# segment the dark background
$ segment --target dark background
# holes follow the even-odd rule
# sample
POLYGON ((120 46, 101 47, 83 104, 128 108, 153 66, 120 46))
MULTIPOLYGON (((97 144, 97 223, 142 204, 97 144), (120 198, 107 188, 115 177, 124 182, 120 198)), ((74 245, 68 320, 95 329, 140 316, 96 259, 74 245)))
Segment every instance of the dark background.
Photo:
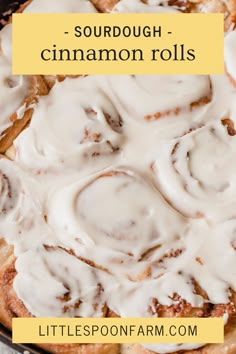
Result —
POLYGON ((26 2, 26 0, 20 0, 16 1, 12 0, 0 0, 0 30, 9 19, 11 14, 11 13, 15 12, 20 6, 22 4, 26 2))

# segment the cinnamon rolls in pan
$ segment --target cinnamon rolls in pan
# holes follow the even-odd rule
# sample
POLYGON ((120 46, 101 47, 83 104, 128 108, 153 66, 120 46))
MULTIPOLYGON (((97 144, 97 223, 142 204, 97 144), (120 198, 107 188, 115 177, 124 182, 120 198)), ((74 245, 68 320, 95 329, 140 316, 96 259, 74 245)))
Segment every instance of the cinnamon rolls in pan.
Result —
POLYGON ((132 345, 42 345, 46 350, 53 353, 98 354, 205 353, 236 353, 236 283, 235 279, 236 257, 235 169, 234 162, 236 143, 235 32, 235 1, 151 1, 127 0, 115 1, 59 0, 31 0, 19 11, 32 12, 196 12, 225 12, 225 76, 102 76, 70 77, 60 76, 10 77, 11 25, 7 24, 0 33, 1 45, 2 101, 2 137, 7 139, 7 144, 0 143, 5 154, 0 161, 0 321, 10 329, 12 317, 205 317, 223 317, 225 321, 225 343, 221 345, 180 344, 132 345))

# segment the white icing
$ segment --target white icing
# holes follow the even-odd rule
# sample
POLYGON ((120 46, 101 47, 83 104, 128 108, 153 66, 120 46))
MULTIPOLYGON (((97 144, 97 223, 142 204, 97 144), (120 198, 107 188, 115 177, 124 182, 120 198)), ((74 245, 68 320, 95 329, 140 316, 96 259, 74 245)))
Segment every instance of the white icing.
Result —
POLYGON ((12 59, 12 24, 7 24, 0 32, 0 45, 2 53, 7 59, 10 63, 12 59))
POLYGON ((97 12, 93 5, 87 0, 34 0, 25 8, 24 13, 78 13, 88 13, 92 12, 96 13, 97 12))
POLYGON ((48 222, 53 228, 57 228, 57 235, 62 237, 63 244, 66 244, 68 248, 75 245, 70 243, 76 237, 84 245, 100 247, 121 252, 125 254, 131 254, 137 261, 148 250, 160 244, 165 240, 175 238, 177 230, 182 228, 182 218, 173 211, 169 209, 156 190, 130 171, 122 170, 117 170, 113 171, 108 171, 91 181, 84 181, 83 185, 76 183, 55 193, 51 198, 52 202, 49 202, 48 212, 48 222), (169 223, 170 216, 173 220, 175 226, 169 223), (62 209, 58 210, 57 205, 62 205, 62 209))
POLYGON ((0 130, 2 131, 9 126, 9 122, 8 118, 16 111, 26 96, 29 90, 30 83, 30 79, 28 77, 18 76, 12 76, 11 71, 11 66, 7 60, 4 56, 0 56, 0 93, 1 91, 0 98, 0 130))
MULTIPOLYGON (((43 169, 40 180, 45 182, 47 195, 46 210, 48 225, 56 235, 57 240, 49 241, 68 249, 73 249, 76 254, 84 259, 88 259, 109 272, 113 277, 105 276, 102 283, 107 292, 106 302, 110 308, 121 316, 128 317, 141 317, 150 316, 148 309, 152 304, 152 299, 157 297, 160 304, 169 305, 173 303, 172 296, 176 292, 184 299, 196 307, 202 306, 204 299, 195 293, 191 280, 193 276, 207 293, 212 303, 227 303, 229 299, 229 287, 235 288, 234 273, 228 270, 235 269, 236 263, 234 248, 236 223, 232 221, 224 221, 223 214, 228 215, 230 208, 219 211, 220 217, 213 213, 209 195, 205 197, 213 225, 208 225, 205 219, 185 219, 163 200, 153 184, 156 178, 151 168, 161 168, 167 182, 172 175, 157 162, 162 158, 164 162, 171 163, 171 157, 168 153, 176 142, 182 139, 187 141, 200 132, 207 132, 213 126, 219 130, 216 148, 213 135, 212 146, 204 143, 212 140, 206 136, 198 143, 201 155, 211 160, 206 151, 214 151, 213 157, 226 164, 220 170, 224 171, 228 167, 229 173, 219 174, 212 185, 215 189, 221 187, 223 177, 232 177, 234 169, 233 165, 227 162, 231 157, 235 137, 228 135, 226 128, 221 123, 221 118, 230 110, 235 93, 227 78, 212 77, 211 82, 213 95, 211 103, 190 110, 191 101, 208 95, 210 90, 209 78, 200 77, 201 90, 187 102, 182 98, 184 106, 181 114, 174 114, 152 122, 144 120, 144 115, 149 113, 149 101, 144 104, 145 91, 138 86, 137 102, 143 102, 143 116, 136 110, 132 87, 125 85, 126 77, 118 77, 116 86, 114 77, 88 77, 76 79, 67 79, 62 83, 56 85, 48 97, 40 98, 31 125, 16 141, 17 159, 19 163, 34 169, 43 169), (73 97, 83 87, 84 94, 77 95, 76 105, 85 107, 89 95, 90 105, 96 111, 96 103, 106 99, 106 107, 116 107, 113 116, 122 116, 123 124, 118 134, 120 150, 112 159, 114 165, 101 172, 104 160, 102 155, 92 159, 92 165, 86 161, 80 161, 81 152, 73 138, 77 120, 73 120, 73 112, 80 109, 74 107, 75 101, 73 97), (60 156, 64 152, 67 156, 61 163, 59 159, 51 159, 51 151, 56 151, 60 156), (43 174, 45 170, 57 168, 57 184, 53 176, 43 174), (68 123, 64 119, 69 104, 70 110, 69 120, 72 128, 67 135, 68 123), (222 147, 219 138, 226 145, 227 155, 225 159, 221 158, 222 147), (112 175, 108 177, 103 176, 112 171, 124 172, 124 176, 112 175), (171 251, 182 250, 178 256, 166 258, 171 251), (141 260, 137 262, 148 249, 160 245, 141 260), (221 100, 222 90, 227 93, 227 99, 221 100), (59 138, 60 144, 55 144, 54 135, 59 138), (180 138, 194 126, 194 131, 180 138), (147 277, 142 282, 129 282, 147 277), (131 98, 130 103, 125 101, 126 95, 131 98), (222 258, 222 248, 228 257, 222 258), (45 126, 51 120, 53 125, 45 126), (71 177, 66 177, 66 169, 71 177), (222 239, 222 233, 228 236, 222 239), (216 259, 222 259, 216 265, 216 259), (138 230, 143 230, 140 237, 138 230), (45 101, 49 108, 45 109, 45 101), (50 112, 47 118, 46 112, 50 112)), ((200 168, 202 160, 197 157, 194 161, 194 168, 201 179, 206 179, 210 171, 200 168)), ((169 352, 183 348, 176 346, 152 346, 156 351, 169 352)), ((173 104, 171 97, 161 104, 168 110, 168 104, 174 109, 176 100, 173 95, 173 104)), ((186 190, 180 190, 177 198, 181 206, 185 205, 183 195, 186 190)), ((195 200, 185 207, 189 213, 199 200, 195 200)), ((147 86, 148 77, 140 77, 142 87, 147 86)), ((23 299, 26 304, 30 303, 30 298, 24 293, 23 299)), ((82 115, 85 122, 90 120, 90 115, 82 115)), ((108 137, 113 136, 114 130, 107 130, 108 137)), ((194 84, 199 81, 193 76, 189 78, 194 84)), ((204 204, 195 209, 203 213, 204 204)), ((181 86, 185 90, 186 81, 182 80, 181 86)), ((18 282, 18 296, 20 291, 21 282, 18 282)), ((168 198, 173 202, 173 192, 168 198)), ((153 82, 150 76, 150 88, 153 82)), ((50 298, 49 292, 45 297, 50 298)))
POLYGON ((36 315, 46 317, 69 317, 73 316, 87 317, 102 316, 102 307, 104 306, 105 298, 105 293, 98 288, 101 281, 98 276, 99 272, 94 270, 93 268, 76 258, 61 249, 50 250, 38 249, 39 250, 27 252, 18 257, 16 264, 16 270, 20 269, 19 277, 17 276, 14 286, 20 298, 27 298, 27 308, 36 315), (46 295, 55 297, 53 303, 49 303, 46 296, 42 296, 41 289, 42 283, 45 288, 46 295), (69 292, 70 298, 64 302, 62 300, 63 296, 69 292), (62 260, 58 265, 58 258, 62 260), (35 260, 32 265, 32 258, 35 260), (77 272, 73 271, 78 268, 77 272), (77 303, 81 300, 81 304, 77 303), (30 286, 30 293, 28 290, 30 286))
POLYGON ((236 80, 236 64, 235 60, 236 52, 236 31, 232 31, 226 35, 225 40, 225 61, 226 69, 233 79, 236 80))
POLYGON ((34 107, 34 117, 30 129, 25 130, 21 135, 16 143, 19 159, 36 168, 47 168, 53 165, 61 164, 65 164, 83 169, 87 165, 91 165, 91 169, 95 167, 96 163, 101 167, 105 166, 114 161, 123 139, 121 132, 122 128, 119 116, 113 104, 104 96, 102 91, 95 86, 91 85, 94 81, 92 77, 77 79, 67 79, 59 85, 55 85, 48 96, 40 98, 40 103, 34 107), (44 137, 44 140, 38 139, 38 133, 44 137), (68 116, 68 107, 70 107, 70 112, 68 116), (65 114, 67 117, 65 125, 65 114))
POLYGON ((115 94, 120 102, 128 111, 128 113, 137 119, 140 118, 142 121, 145 116, 153 115, 156 113, 164 113, 168 111, 173 111, 177 108, 188 108, 191 103, 196 102, 205 97, 210 97, 211 91, 209 76, 194 76, 190 75, 186 76, 167 76, 140 76, 110 76, 108 79, 111 89, 115 94), (124 87, 129 88, 129 95, 127 95, 127 90, 124 90, 124 87))
MULTIPOLYGON (((180 345, 172 344, 168 344, 168 349, 166 344, 159 344, 158 347, 158 353, 162 354, 166 354, 168 350, 168 352, 175 352, 181 350, 193 350, 198 348, 202 345, 196 344, 188 344, 184 343, 186 344, 178 344, 180 345)), ((143 344, 143 346, 149 350, 154 351, 154 353, 157 349, 157 346, 154 344, 143 344)))
POLYGON ((18 119, 22 119, 25 113, 27 106, 26 108, 26 103, 20 107, 17 111, 16 114, 17 112, 17 117, 18 119))
MULTIPOLYGON (((22 250, 28 249, 29 243, 29 239, 24 237, 24 232, 30 232, 32 240, 38 232, 41 232, 40 225, 42 224, 43 216, 42 202, 43 202, 40 185, 34 178, 32 179, 29 174, 26 173, 21 169, 10 161, 4 158, 0 159, 0 178, 1 202, 0 206, 1 216, 0 235, 8 235, 8 240, 15 245, 15 250, 16 254, 21 253, 22 250), (22 204, 25 207, 22 209, 22 204)), ((35 239, 35 246, 41 243, 46 235, 42 235, 42 239, 37 242, 35 239)), ((45 231, 45 225, 43 225, 45 231)))
POLYGON ((29 77, 25 76, 13 76, 12 73, 11 60, 12 62, 12 25, 8 23, 0 32, 0 113, 0 132, 2 132, 12 124, 9 120, 10 116, 20 107, 24 100, 29 93, 31 83, 29 77))
POLYGON ((31 83, 29 77, 17 76, 13 76, 12 73, 11 60, 12 62, 12 25, 8 23, 0 32, 0 113, 0 132, 1 132, 12 124, 9 121, 10 116, 18 109, 23 102, 25 98, 29 92, 31 83))
MULTIPOLYGON (((236 226, 235 207, 236 191, 234 158, 236 151, 236 136, 229 135, 230 130, 221 121, 226 118, 236 121, 235 89, 226 75, 209 77, 208 76, 95 76, 73 79, 69 78, 55 85, 48 96, 40 98, 35 107, 31 124, 15 141, 16 159, 14 163, 0 159, 1 218, 0 231, 14 247, 17 258, 16 267, 18 273, 14 282, 14 288, 18 296, 33 315, 47 317, 60 316, 102 316, 105 302, 111 310, 124 317, 143 317, 158 316, 153 300, 157 299, 160 305, 171 306, 179 303, 172 297, 177 294, 195 307, 201 307, 207 300, 196 292, 192 279, 196 280, 213 304, 228 304, 231 289, 236 290, 235 276, 236 260, 236 226), (15 189, 10 198, 6 188, 7 184, 5 175, 15 189)), ((173 9, 158 7, 160 1, 150 1, 148 6, 140 1, 123 0, 116 5, 112 12, 159 12, 173 9)), ((197 348, 202 345, 153 345, 146 344, 145 348, 161 353, 197 348)), ((234 76, 234 41, 226 37, 225 58, 227 70, 234 76)), ((61 11, 80 2, 71 2, 53 3, 61 11)), ((26 10, 38 11, 42 3, 35 0, 26 10)))
POLYGON ((155 1, 150 0, 148 5, 139 0, 122 0, 117 3, 112 10, 113 13, 117 13, 115 12, 122 13, 170 13, 179 12, 176 10, 172 8, 174 7, 169 7, 157 6, 161 3, 163 3, 163 1, 161 1, 153 0, 155 1))

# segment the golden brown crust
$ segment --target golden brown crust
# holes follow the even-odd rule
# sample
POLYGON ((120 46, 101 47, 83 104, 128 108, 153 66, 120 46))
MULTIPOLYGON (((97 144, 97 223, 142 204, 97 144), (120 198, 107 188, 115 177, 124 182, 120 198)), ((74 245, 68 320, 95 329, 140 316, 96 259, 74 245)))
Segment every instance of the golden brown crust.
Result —
POLYGON ((51 344, 53 345, 48 344, 42 345, 40 343, 40 347, 50 352, 58 354, 120 354, 119 345, 117 344, 51 344))
MULTIPOLYGON (((156 120, 163 117, 170 115, 179 115, 182 111, 186 109, 186 107, 177 107, 174 109, 161 112, 157 112, 151 115, 148 115, 143 118, 147 121, 151 121, 156 120)), ((209 103, 211 100, 212 96, 212 92, 210 92, 209 95, 205 96, 201 98, 197 101, 192 102, 187 108, 191 111, 196 108, 204 105, 209 103)))

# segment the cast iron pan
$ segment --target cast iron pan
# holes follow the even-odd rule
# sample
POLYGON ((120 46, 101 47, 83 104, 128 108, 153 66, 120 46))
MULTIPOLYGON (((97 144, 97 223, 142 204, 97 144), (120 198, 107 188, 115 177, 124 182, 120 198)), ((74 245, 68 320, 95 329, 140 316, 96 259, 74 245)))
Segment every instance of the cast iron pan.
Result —
POLYGON ((14 344, 12 343, 12 339, 11 332, 9 331, 4 327, 0 325, 0 341, 19 352, 19 353, 23 353, 27 352, 30 354, 47 354, 47 352, 43 351, 43 350, 30 345, 24 344, 14 344))
MULTIPOLYGON (((12 339, 11 332, 1 325, 0 326, 0 341, 21 353, 27 352, 27 351, 31 354, 44 354, 48 353, 40 349, 30 345, 18 344, 14 344, 12 343, 12 339)), ((20 0, 16 1, 12 0, 0 0, 0 30, 3 26, 3 23, 6 23, 9 19, 12 13, 16 11, 19 7, 21 3, 22 4, 27 1, 25 0, 20 0)))
POLYGON ((22 4, 27 1, 25 0, 4 0, 0 0, 0 30, 3 26, 3 23, 8 21, 12 13, 16 11, 19 7, 21 3, 22 4))

